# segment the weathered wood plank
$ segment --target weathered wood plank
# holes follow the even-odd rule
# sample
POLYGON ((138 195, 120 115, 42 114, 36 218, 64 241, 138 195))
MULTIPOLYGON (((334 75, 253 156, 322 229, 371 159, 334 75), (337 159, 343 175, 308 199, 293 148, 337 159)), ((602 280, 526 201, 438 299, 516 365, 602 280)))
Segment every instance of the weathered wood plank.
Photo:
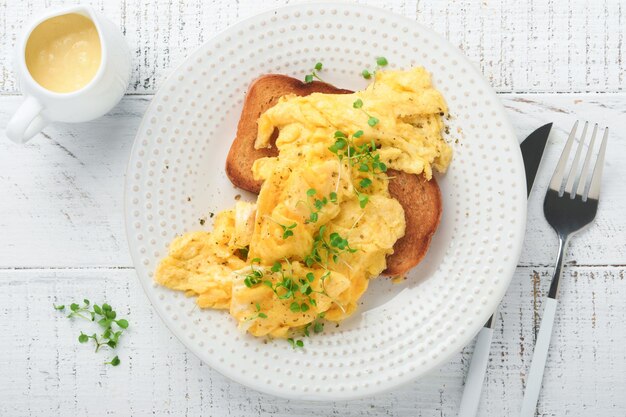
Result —
MULTIPOLYGON (((230 381, 201 363, 172 336, 153 311, 144 295, 132 269, 104 269, 68 270, 0 270, 0 333, 11 337, 0 345, 0 414, 14 417, 48 415, 52 409, 58 416, 93 415, 170 415, 291 416, 295 415, 396 416, 455 416, 472 347, 468 347, 430 375, 391 393, 348 403, 309 403, 276 399, 250 390, 230 381), (104 352, 97 354, 76 340, 80 330, 89 330, 89 323, 69 320, 53 310, 51 304, 83 299, 106 300, 130 319, 131 327, 118 352, 123 362, 117 369, 102 364, 110 355, 104 352)), ((626 310, 622 295, 626 292, 625 268, 581 267, 566 267, 559 311, 539 409, 540 416, 586 416, 592 409, 595 415, 617 416, 626 413, 626 380, 623 376, 626 372, 626 328, 622 325, 626 310)), ((541 304, 550 280, 550 269, 522 267, 517 272, 500 309, 480 412, 481 416, 507 416, 519 413, 526 372, 530 363, 536 328, 542 312, 541 304)))
MULTIPOLYGON (((385 8, 417 21, 441 33, 478 65, 497 90, 504 92, 610 92, 623 91, 626 44, 623 40, 626 29, 626 13, 620 0, 588 1, 584 0, 529 2, 515 0, 485 1, 480 2, 469 0, 429 2, 416 0, 363 0, 358 2, 385 8)), ((285 0, 258 1, 254 0, 225 1, 215 0, 159 0, 147 2, 138 0, 97 1, 96 6, 122 28, 132 50, 133 72, 128 91, 132 93, 152 93, 171 70, 204 41, 237 21, 270 7, 301 2, 285 0)), ((19 32, 29 17, 47 7, 66 4, 65 0, 31 0, 0 2, 0 82, 0 93, 14 94, 19 90, 12 69, 12 49, 19 32)))
MULTIPOLYGON (((131 266, 123 225, 123 196, 125 167, 136 129, 150 97, 136 97, 124 101, 108 115, 88 124, 50 126, 37 138, 24 146, 12 144, 4 137, 0 146, 0 189, 4 197, 0 201, 0 234, 2 238, 0 249, 0 266, 70 266, 93 265, 131 266)), ((16 97, 0 99, 3 108, 0 125, 4 126, 20 100, 16 97)))
MULTIPOLYGON (((111 114, 87 124, 59 124, 48 127, 43 134, 24 146, 15 145, 6 140, 0 140, 0 195, 4 196, 0 201, 0 267, 15 267, 131 266, 123 224, 123 191, 125 167, 138 123, 149 101, 150 96, 128 96, 111 114)), ((626 120, 624 113, 625 94, 610 95, 505 95, 501 96, 520 139, 545 122, 552 121, 556 124, 536 181, 536 188, 530 198, 526 245, 520 263, 524 265, 549 265, 556 250, 556 240, 542 213, 543 196, 552 171, 571 126, 578 115, 611 127, 611 138, 605 170, 601 205, 595 225, 573 240, 567 258, 584 265, 626 264, 626 218, 622 213, 626 200, 626 189, 621 185, 625 167, 621 162, 626 156, 626 120)), ((0 126, 5 124, 19 102, 18 97, 0 97, 0 126)))

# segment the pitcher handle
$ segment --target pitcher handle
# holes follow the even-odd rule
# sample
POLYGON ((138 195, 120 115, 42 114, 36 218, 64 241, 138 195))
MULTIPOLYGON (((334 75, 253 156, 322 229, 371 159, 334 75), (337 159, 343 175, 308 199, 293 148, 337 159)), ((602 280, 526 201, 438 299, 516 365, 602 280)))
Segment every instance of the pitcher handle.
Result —
POLYGON ((8 138, 17 143, 25 143, 42 130, 49 122, 41 114, 43 107, 41 103, 34 97, 28 96, 18 109, 9 122, 6 129, 6 134, 8 138))

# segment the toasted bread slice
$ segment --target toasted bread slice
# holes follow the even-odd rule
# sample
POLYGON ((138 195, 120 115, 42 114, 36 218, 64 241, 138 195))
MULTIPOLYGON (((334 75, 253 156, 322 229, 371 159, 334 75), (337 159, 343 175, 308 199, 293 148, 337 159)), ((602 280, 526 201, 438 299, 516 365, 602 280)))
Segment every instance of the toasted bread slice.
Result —
MULTIPOLYGON (((321 82, 304 83, 296 79, 283 75, 271 74, 257 78, 249 87, 237 129, 237 135, 232 144, 226 161, 226 173, 233 184, 248 191, 259 194, 262 182, 254 179, 252 173, 252 166, 255 160, 262 157, 277 156, 278 152, 275 146, 276 133, 272 139, 270 148, 254 149, 257 132, 257 121, 260 115, 275 104, 279 98, 287 94, 294 94, 304 96, 317 92, 331 94, 349 94, 353 91, 339 89, 329 84, 321 82)), ((389 169, 390 182, 389 187, 390 194, 404 207, 406 226, 405 235, 394 244, 394 254, 387 257, 387 268, 383 273, 389 276, 402 276, 421 261, 427 252, 432 237, 438 227, 442 211, 442 204, 440 190, 435 179, 427 180, 421 175, 416 175, 389 169)))
POLYGON ((389 183, 389 193, 404 207, 406 227, 405 235, 394 244, 394 253, 387 257, 387 269, 382 273, 391 276, 402 276, 421 261, 429 248, 432 237, 437 229, 440 222, 442 210, 442 203, 440 189, 434 177, 429 181, 422 175, 409 174, 402 171, 388 170, 388 175, 392 178, 389 183))
POLYGON ((351 94, 350 90, 339 89, 329 84, 318 81, 307 83, 285 75, 270 74, 259 77, 251 83, 248 90, 237 129, 237 134, 231 146, 226 161, 226 174, 234 185, 245 190, 258 194, 263 183, 254 179, 252 173, 252 166, 255 160, 264 157, 278 156, 278 151, 275 145, 277 131, 271 139, 271 148, 255 149, 254 145, 257 135, 257 120, 264 111, 270 108, 284 95, 291 94, 305 96, 316 92, 330 94, 351 94))

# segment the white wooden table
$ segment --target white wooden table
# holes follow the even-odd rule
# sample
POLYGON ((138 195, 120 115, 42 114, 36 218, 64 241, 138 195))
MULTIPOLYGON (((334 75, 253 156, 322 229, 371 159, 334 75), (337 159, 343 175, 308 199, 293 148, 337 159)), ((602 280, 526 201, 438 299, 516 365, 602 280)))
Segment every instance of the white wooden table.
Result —
MULTIPOLYGON (((154 92, 171 69, 202 42, 228 25, 265 7, 290 1, 224 0, 101 0, 92 2, 123 28, 133 54, 133 74, 126 98, 110 114, 86 125, 52 125, 25 147, 0 139, 0 416, 65 416, 142 415, 269 416, 331 415, 356 416, 456 416, 472 346, 468 346, 437 371, 394 392, 349 403, 310 403, 279 400, 240 386, 202 364, 175 339, 156 316, 138 284, 128 252, 123 224, 122 203, 125 166, 136 128, 154 92), (107 300, 130 317, 132 327, 118 352, 124 361, 117 369, 100 364, 106 355, 95 356, 91 349, 76 342, 79 327, 52 311, 52 303, 83 299, 107 300)), ((520 139, 546 121, 556 123, 530 201, 525 248, 499 314, 480 412, 482 416, 515 416, 519 411, 527 372, 551 272, 557 242, 542 216, 542 199, 550 173, 568 131, 576 118, 585 118, 612 127, 601 205, 595 225, 572 242, 567 258, 560 308, 537 414, 544 416, 626 416, 626 186, 626 95, 622 94, 626 67, 626 7, 617 0, 564 2, 504 0, 464 1, 368 0, 434 28, 467 53, 499 92, 520 139)), ((0 3, 0 126, 4 126, 21 100, 12 70, 12 45, 25 19, 40 8, 64 3, 58 0, 6 0, 0 3)))

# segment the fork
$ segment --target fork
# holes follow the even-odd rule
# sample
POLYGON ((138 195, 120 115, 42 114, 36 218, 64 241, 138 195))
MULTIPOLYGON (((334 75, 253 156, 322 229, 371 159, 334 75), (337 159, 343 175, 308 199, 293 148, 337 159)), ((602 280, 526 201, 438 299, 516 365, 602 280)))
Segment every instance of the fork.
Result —
POLYGON ((589 124, 585 122, 579 142, 567 176, 565 174, 570 152, 574 142, 578 125, 578 120, 571 131, 547 190, 544 202, 544 214, 548 222, 555 231, 559 240, 559 250, 556 258, 555 267, 541 323, 536 342, 522 406, 521 417, 534 417, 541 386, 556 312, 559 284, 562 273, 564 255, 570 238, 575 234, 593 222, 597 212, 603 166, 608 136, 608 128, 605 128, 602 140, 590 181, 587 183, 589 169, 599 125, 595 124, 588 149, 580 170, 579 165, 589 124))

